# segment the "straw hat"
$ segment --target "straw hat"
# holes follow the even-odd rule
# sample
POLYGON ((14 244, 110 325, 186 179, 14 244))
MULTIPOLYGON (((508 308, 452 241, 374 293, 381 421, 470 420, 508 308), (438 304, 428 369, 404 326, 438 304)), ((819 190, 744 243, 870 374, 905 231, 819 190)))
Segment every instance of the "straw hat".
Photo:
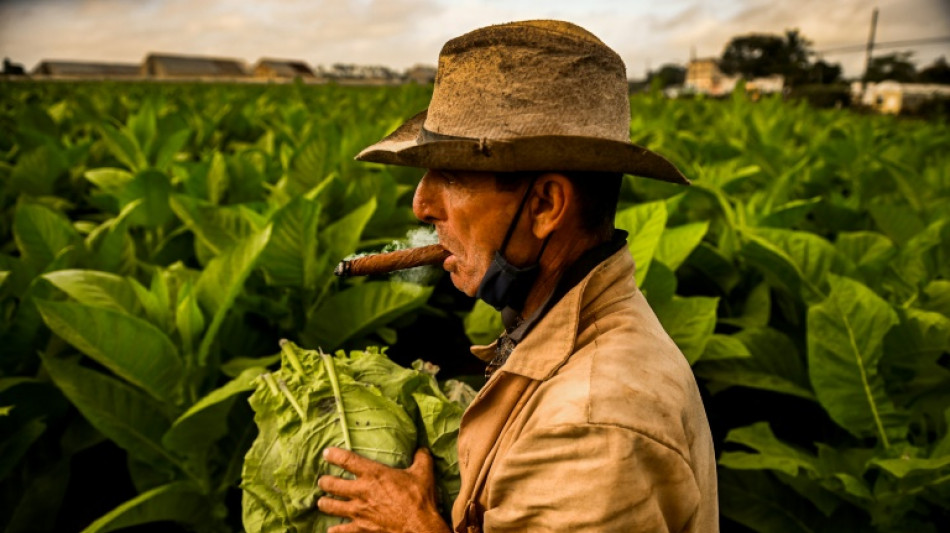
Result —
POLYGON ((620 56, 584 28, 562 21, 538 20, 503 24, 478 29, 447 42, 441 51, 433 95, 428 109, 414 116, 387 137, 357 154, 356 160, 415 167, 486 171, 595 171, 624 173, 684 184, 690 183, 667 159, 629 141, 630 108, 625 68, 620 56))

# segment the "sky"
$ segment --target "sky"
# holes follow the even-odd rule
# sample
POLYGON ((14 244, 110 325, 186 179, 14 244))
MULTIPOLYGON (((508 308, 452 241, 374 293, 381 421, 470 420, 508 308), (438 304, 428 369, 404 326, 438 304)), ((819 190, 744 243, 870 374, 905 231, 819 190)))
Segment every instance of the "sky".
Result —
MULTIPOLYGON (((667 63, 685 65, 693 53, 698 57, 719 57, 732 36, 754 33, 783 34, 786 29, 797 29, 820 51, 867 42, 872 10, 878 6, 877 43, 950 36, 950 0, 569 0, 16 0, 0 0, 0 55, 31 69, 43 58, 138 63, 150 52, 206 55, 242 59, 250 66, 263 57, 301 60, 313 66, 346 63, 386 66, 400 71, 417 64, 435 65, 443 42, 481 26, 524 19, 553 18, 574 22, 593 32, 625 59, 629 78, 637 79, 667 63)), ((950 41, 915 47, 913 59, 921 69, 943 55, 950 61, 950 41)), ((865 61, 863 52, 823 55, 825 60, 843 65, 846 77, 860 76, 865 61)), ((881 49, 880 54, 911 48, 881 49)))

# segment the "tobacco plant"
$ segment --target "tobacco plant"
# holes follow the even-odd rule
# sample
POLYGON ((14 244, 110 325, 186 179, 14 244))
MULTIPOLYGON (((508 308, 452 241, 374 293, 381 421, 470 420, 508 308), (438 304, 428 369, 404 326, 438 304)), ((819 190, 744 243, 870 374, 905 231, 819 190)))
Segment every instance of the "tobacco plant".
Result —
MULTIPOLYGON (((278 338, 328 350, 383 344, 440 365, 468 355, 449 351, 465 328, 474 342, 490 342, 501 326, 496 313, 460 298, 444 280, 434 287, 374 279, 339 282, 330 274, 336 261, 352 252, 386 245, 415 225, 409 205, 419 170, 356 163, 351 157, 427 104, 428 87, 348 88, 334 86, 3 82, 0 87, 0 388, 0 525, 7 531, 107 530, 152 523, 204 532, 240 528, 239 467, 255 433, 248 402, 253 376, 273 368, 278 338)), ((629 232, 638 285, 699 376, 719 455, 720 501, 724 530, 787 531, 938 531, 950 529, 950 270, 950 133, 946 124, 816 109, 779 99, 669 100, 655 94, 632 97, 631 139, 669 157, 694 183, 688 188, 626 177, 616 224, 629 232)))

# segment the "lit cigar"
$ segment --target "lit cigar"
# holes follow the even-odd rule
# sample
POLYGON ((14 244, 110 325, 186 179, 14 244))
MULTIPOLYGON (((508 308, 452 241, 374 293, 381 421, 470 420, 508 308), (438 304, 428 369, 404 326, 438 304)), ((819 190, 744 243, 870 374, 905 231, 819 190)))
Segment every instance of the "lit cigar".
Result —
POLYGON ((338 276, 344 277, 355 276, 364 276, 389 273, 395 271, 421 266, 440 264, 451 254, 440 245, 436 244, 422 247, 407 249, 362 257, 351 260, 344 260, 339 263, 333 272, 338 276))

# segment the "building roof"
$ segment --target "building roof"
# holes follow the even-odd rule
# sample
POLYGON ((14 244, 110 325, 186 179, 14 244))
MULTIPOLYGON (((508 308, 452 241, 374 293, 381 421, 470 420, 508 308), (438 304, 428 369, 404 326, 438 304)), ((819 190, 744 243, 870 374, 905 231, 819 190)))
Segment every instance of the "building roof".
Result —
POLYGON ((71 76, 137 76, 141 73, 139 64, 106 63, 54 60, 43 60, 32 70, 32 74, 71 76))
POLYGON ((256 75, 259 69, 267 69, 273 72, 274 75, 281 77, 315 77, 314 71, 307 64, 302 61, 296 60, 286 60, 262 58, 258 62, 253 69, 256 75))
POLYGON ((232 59, 201 56, 189 56, 162 54, 150 54, 145 58, 144 67, 148 75, 166 76, 198 77, 203 76, 242 77, 247 75, 244 62, 240 60, 232 59))

